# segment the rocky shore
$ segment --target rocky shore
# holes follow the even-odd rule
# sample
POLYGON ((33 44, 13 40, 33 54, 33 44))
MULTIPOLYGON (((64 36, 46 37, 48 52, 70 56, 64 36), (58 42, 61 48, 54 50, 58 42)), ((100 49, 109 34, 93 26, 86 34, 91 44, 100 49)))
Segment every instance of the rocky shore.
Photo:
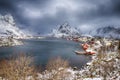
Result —
POLYGON ((17 39, 12 38, 8 37, 6 38, 0 38, 0 47, 9 46, 22 45, 23 43, 23 42, 17 39))
POLYGON ((77 77, 80 79, 88 78, 92 78, 90 79, 95 78, 100 78, 100 80, 120 80, 120 52, 115 52, 105 53, 101 53, 101 52, 93 56, 92 57, 92 61, 91 61, 88 63, 87 64, 84 68, 84 70, 83 68, 80 72, 76 73, 79 75, 77 77))

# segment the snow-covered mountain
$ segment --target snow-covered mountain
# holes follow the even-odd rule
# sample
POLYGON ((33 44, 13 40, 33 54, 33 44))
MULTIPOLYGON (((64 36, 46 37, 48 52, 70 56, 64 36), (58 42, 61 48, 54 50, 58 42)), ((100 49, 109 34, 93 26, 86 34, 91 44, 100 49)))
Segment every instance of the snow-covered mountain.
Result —
POLYGON ((58 29, 53 29, 52 34, 51 32, 51 36, 59 38, 62 37, 73 37, 80 36, 80 30, 76 28, 72 27, 67 23, 63 23, 65 24, 59 26, 58 29))
POLYGON ((120 39, 120 28, 118 27, 111 26, 107 26, 105 27, 97 28, 97 29, 90 31, 89 35, 90 33, 90 35, 103 37, 114 38, 120 39))
POLYGON ((13 18, 10 14, 8 14, 6 15, 2 16, 4 15, 0 15, 0 37, 6 37, 11 36, 15 38, 23 38, 27 36, 17 27, 13 18))
POLYGON ((63 37, 74 37, 83 36, 84 35, 85 37, 87 33, 87 35, 87 36, 90 35, 88 36, 101 37, 112 38, 116 39, 120 39, 120 27, 108 26, 96 28, 91 30, 90 32, 86 33, 83 34, 83 32, 82 34, 79 28, 71 27, 68 23, 64 23, 64 24, 59 26, 57 29, 53 29, 52 33, 50 35, 53 37, 61 38, 61 37, 65 38, 63 37))

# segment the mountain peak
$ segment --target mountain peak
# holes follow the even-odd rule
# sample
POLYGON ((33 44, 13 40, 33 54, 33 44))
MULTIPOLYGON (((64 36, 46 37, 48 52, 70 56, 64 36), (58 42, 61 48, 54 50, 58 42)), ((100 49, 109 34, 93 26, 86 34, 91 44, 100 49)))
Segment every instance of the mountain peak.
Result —
POLYGON ((61 25, 57 28, 59 29, 53 29, 52 34, 53 37, 73 37, 81 35, 80 34, 80 33, 79 29, 75 28, 76 27, 72 27, 68 24, 70 23, 65 23, 61 25))
POLYGON ((68 22, 65 22, 62 26, 61 24, 58 30, 65 28, 70 27, 68 22))

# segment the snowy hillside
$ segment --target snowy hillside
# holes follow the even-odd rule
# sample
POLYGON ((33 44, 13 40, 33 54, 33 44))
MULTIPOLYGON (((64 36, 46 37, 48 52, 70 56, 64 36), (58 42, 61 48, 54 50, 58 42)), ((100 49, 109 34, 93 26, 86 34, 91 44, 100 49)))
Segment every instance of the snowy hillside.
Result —
POLYGON ((6 37, 11 36, 15 38, 24 38, 26 36, 16 25, 13 18, 10 14, 4 16, 0 15, 0 37, 6 37))
POLYGON ((105 37, 112 38, 119 38, 120 40, 120 28, 111 26, 106 26, 108 27, 104 27, 98 28, 94 30, 90 31, 90 33, 88 34, 95 36, 105 37))
POLYGON ((81 35, 80 34, 80 30, 76 28, 72 27, 67 23, 63 23, 65 24, 59 26, 58 29, 53 29, 52 33, 50 34, 54 37, 58 37, 56 38, 65 37, 73 37, 81 35))

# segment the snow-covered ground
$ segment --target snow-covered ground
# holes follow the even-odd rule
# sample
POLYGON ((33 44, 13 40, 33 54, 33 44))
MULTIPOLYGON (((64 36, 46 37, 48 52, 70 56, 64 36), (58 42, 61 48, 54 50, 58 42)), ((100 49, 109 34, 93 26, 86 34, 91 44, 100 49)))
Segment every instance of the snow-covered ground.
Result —
POLYGON ((11 46, 20 45, 24 44, 22 42, 16 39, 11 38, 7 37, 9 38, 1 38, 0 41, 0 47, 5 46, 11 46))

